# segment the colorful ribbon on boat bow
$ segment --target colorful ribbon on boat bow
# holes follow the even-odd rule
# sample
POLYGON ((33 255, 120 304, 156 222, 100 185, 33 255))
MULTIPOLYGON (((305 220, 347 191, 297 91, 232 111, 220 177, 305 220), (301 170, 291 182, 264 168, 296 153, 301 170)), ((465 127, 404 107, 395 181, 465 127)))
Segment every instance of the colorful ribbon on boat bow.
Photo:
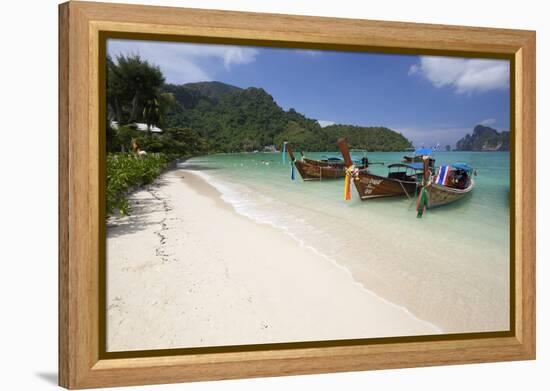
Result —
MULTIPOLYGON (((434 178, 429 168, 429 160, 428 156, 422 156, 423 162, 422 185, 417 200, 417 204, 416 208, 417 212, 417 218, 421 218, 425 212, 427 208, 428 202, 428 187, 432 186, 432 182, 435 178, 436 182, 438 177, 434 178)), ((440 179, 444 181, 446 175, 440 167, 440 172, 444 175, 440 179)))
POLYGON ((419 196, 418 194, 417 205, 416 209, 417 211, 417 218, 421 218, 426 210, 427 204, 427 191, 426 186, 423 186, 420 191, 419 196))
POLYGON ((359 170, 353 165, 352 165, 346 169, 345 182, 344 195, 344 199, 347 201, 351 199, 351 179, 357 177, 358 173, 359 170))
POLYGON ((428 200, 428 187, 432 185, 432 177, 430 171, 428 171, 428 175, 426 180, 423 180, 422 187, 419 193, 417 200, 417 208, 416 206, 417 214, 417 218, 421 218, 425 212, 427 208, 428 200))
POLYGON ((295 181, 295 170, 294 165, 295 159, 291 161, 291 180, 295 181))

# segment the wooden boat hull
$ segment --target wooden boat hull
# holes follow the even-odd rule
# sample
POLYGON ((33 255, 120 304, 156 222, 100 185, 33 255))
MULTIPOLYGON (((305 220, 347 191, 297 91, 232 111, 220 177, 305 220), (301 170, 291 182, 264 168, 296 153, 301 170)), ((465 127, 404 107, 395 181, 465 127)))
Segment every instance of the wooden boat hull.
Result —
POLYGON ((302 160, 297 160, 290 145, 285 142, 286 149, 296 169, 302 177, 304 181, 308 181, 330 179, 335 179, 344 178, 346 174, 346 165, 342 162, 325 161, 309 159, 302 154, 302 160))
POLYGON ((463 198, 468 195, 472 191, 475 186, 474 180, 471 180, 469 186, 464 189, 460 189, 452 188, 440 185, 432 184, 427 189, 427 208, 433 208, 449 204, 457 201, 463 198))
POLYGON ((303 161, 295 161, 294 164, 297 170, 305 182, 306 181, 332 179, 344 178, 346 171, 344 166, 340 167, 333 167, 326 165, 318 165, 303 161))
POLYGON ((354 178, 354 182, 361 199, 365 200, 373 198, 400 196, 414 197, 417 185, 416 181, 404 181, 376 175, 366 172, 360 172, 356 178, 354 178))
POLYGON ((345 166, 343 162, 341 163, 335 163, 333 162, 329 163, 325 161, 314 160, 312 159, 304 158, 303 157, 302 162, 313 165, 318 166, 327 167, 340 168, 345 169, 345 166))

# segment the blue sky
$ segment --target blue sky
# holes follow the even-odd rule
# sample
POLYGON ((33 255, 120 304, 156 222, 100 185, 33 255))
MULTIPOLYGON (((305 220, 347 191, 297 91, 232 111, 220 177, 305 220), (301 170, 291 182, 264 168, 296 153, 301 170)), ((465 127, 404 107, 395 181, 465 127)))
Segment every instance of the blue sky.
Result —
POLYGON ((293 108, 311 118, 317 119, 323 124, 337 123, 367 126, 385 126, 400 132, 416 145, 455 145, 456 141, 471 131, 476 124, 483 124, 501 130, 509 130, 509 62, 502 60, 470 59, 443 57, 391 55, 386 54, 268 48, 221 45, 171 43, 124 40, 108 40, 107 52, 114 58, 120 54, 136 54, 159 66, 169 83, 182 84, 190 82, 215 80, 245 88, 251 86, 264 88, 283 109, 293 108))

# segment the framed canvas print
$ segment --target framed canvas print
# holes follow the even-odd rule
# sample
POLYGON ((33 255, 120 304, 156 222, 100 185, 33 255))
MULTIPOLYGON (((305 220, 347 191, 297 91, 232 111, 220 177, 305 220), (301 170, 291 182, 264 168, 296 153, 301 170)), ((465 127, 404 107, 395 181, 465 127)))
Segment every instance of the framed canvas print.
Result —
POLYGON ((535 32, 528 31, 80 2, 60 4, 60 211, 59 220, 60 323, 59 378, 63 387, 81 388, 529 359, 535 359, 535 32))

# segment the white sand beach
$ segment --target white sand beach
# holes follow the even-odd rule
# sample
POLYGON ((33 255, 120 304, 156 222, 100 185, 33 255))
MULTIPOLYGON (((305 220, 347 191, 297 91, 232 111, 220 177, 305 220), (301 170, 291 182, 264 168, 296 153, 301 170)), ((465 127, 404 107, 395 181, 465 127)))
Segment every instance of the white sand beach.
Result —
POLYGON ((129 217, 109 218, 107 233, 107 351, 118 351, 325 340, 432 334, 441 332, 436 326, 415 317, 405 309, 380 298, 355 281, 346 269, 302 245, 284 232, 266 224, 260 224, 236 213, 232 206, 223 201, 219 192, 202 178, 187 170, 180 169, 164 173, 153 186, 135 192, 130 198, 134 209, 129 217))

